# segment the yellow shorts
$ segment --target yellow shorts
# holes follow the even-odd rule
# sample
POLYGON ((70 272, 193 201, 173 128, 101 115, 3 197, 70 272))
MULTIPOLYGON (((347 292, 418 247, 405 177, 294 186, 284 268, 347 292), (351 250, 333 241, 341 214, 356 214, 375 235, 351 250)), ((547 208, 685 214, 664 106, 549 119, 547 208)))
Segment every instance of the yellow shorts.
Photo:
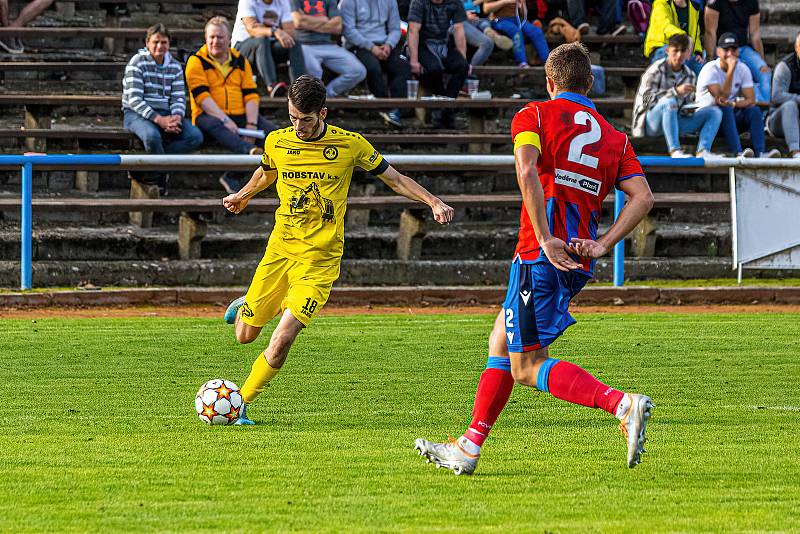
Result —
POLYGON ((240 320, 251 326, 262 327, 278 314, 288 308, 300 322, 307 326, 328 300, 332 285, 340 274, 340 264, 318 266, 306 264, 277 255, 267 250, 256 270, 241 310, 240 320))

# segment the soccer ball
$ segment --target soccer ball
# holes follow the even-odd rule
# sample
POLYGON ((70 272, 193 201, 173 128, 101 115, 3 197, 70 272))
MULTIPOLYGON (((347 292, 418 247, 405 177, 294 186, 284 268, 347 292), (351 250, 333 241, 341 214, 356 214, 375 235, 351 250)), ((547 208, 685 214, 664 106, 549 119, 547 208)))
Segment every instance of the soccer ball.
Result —
POLYGON ((229 425, 238 419, 243 403, 243 399, 237 385, 230 381, 222 379, 215 379, 207 382, 200 387, 195 398, 195 407, 199 418, 204 422, 210 425, 229 425))

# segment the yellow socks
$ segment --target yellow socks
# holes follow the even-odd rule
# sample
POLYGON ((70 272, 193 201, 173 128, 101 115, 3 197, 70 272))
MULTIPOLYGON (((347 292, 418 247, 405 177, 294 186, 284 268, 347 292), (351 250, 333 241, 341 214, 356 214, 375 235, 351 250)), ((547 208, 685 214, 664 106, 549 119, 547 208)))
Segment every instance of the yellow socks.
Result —
POLYGON ((250 373, 240 390, 245 403, 249 404, 262 392, 265 387, 274 377, 279 372, 280 368, 274 368, 269 365, 264 354, 265 353, 261 353, 254 362, 250 373))

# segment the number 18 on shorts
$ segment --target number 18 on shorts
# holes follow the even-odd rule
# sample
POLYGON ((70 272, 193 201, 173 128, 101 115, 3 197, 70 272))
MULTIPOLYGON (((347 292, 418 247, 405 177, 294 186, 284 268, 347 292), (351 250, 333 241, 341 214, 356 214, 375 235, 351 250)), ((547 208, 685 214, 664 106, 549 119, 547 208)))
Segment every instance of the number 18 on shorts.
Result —
POLYGON ((306 264, 267 252, 256 270, 241 311, 241 320, 250 326, 261 327, 265 325, 273 318, 284 310, 289 309, 297 320, 307 326, 328 300, 332 285, 339 276, 340 268, 339 264, 319 266, 306 264))

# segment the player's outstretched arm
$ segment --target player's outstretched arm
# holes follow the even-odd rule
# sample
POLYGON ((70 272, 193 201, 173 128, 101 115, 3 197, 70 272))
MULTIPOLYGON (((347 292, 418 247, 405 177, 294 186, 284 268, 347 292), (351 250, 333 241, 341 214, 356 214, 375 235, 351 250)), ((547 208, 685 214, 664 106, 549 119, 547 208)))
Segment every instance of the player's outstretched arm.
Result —
POLYGON ((617 219, 609 229, 607 233, 595 240, 572 238, 570 245, 580 257, 591 258, 598 258, 608 253, 616 243, 628 235, 647 214, 653 206, 654 200, 652 193, 646 180, 643 176, 635 176, 619 183, 619 187, 629 198, 617 219))
POLYGON ((268 187, 277 180, 277 169, 272 169, 268 171, 264 171, 263 167, 258 167, 254 172, 247 184, 237 193, 226 196, 223 200, 223 206, 229 211, 235 214, 241 213, 245 209, 251 198, 268 187))
POLYGON ((518 183, 526 210, 530 219, 538 242, 547 258, 554 267, 563 271, 578 269, 582 266, 573 260, 568 253, 572 252, 564 241, 553 236, 548 225, 547 220, 543 189, 539 177, 536 165, 540 152, 536 146, 526 144, 518 147, 515 151, 515 164, 518 183))
POLYGON ((385 172, 377 176, 386 184, 397 193, 407 198, 427 204, 431 209, 435 220, 441 224, 446 224, 452 221, 454 213, 453 208, 444 203, 442 200, 432 194, 414 180, 407 176, 402 174, 390 165, 385 172))

